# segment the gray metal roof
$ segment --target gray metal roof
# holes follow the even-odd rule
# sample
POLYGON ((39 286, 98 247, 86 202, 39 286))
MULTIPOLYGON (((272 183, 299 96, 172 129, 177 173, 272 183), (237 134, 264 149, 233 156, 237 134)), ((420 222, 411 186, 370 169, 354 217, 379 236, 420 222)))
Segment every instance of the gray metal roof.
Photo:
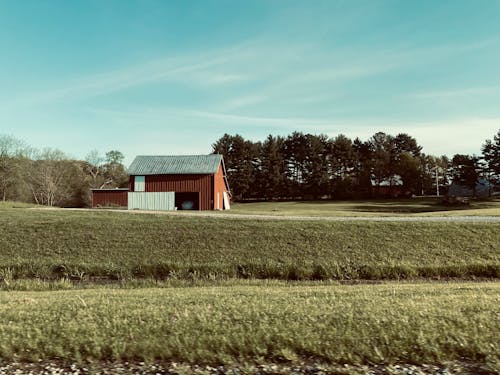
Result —
POLYGON ((222 160, 222 155, 216 154, 212 154, 208 155, 188 155, 166 156, 147 156, 141 155, 136 157, 128 169, 128 175, 145 175, 168 174, 215 174, 217 171, 222 160))

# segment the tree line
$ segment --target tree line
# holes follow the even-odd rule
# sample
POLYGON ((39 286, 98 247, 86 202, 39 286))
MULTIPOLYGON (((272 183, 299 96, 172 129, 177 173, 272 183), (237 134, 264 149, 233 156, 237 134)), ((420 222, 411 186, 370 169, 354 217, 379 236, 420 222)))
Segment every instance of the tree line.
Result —
POLYGON ((235 200, 254 199, 313 199, 324 198, 347 199, 389 196, 406 196, 445 193, 446 186, 453 182, 471 189, 474 195, 477 183, 483 179, 490 182, 490 193, 500 180, 500 130, 492 140, 487 140, 482 146, 482 156, 458 154, 451 159, 444 155, 436 156, 424 154, 416 139, 404 132, 395 136, 382 132, 378 132, 364 142, 358 138, 353 140, 341 134, 332 138, 325 135, 304 134, 299 131, 285 137, 269 135, 264 141, 255 142, 245 139, 240 135, 225 134, 213 144, 213 152, 223 154, 230 186, 235 200))
MULTIPOLYGON (((344 135, 333 137, 295 132, 286 137, 269 135, 263 142, 253 142, 238 135, 225 134, 213 144, 213 152, 224 156, 230 186, 234 200, 255 199, 316 199, 321 198, 346 199, 436 194, 436 187, 441 186, 440 193, 445 193, 445 187, 452 182, 468 187, 475 193, 477 183, 481 180, 489 181, 491 187, 500 184, 500 129, 491 140, 486 140, 482 147, 480 156, 457 154, 452 157, 425 155, 415 138, 403 133, 393 136, 379 131, 364 142, 358 138, 352 140, 344 135)), ((112 150, 102 155, 96 150, 90 151, 84 160, 77 160, 56 149, 47 148, 39 150, 12 136, 0 134, 0 200, 27 202, 51 206, 84 207, 91 205, 91 189, 127 187, 128 177, 123 162, 124 156, 120 151, 112 150)))
POLYGON ((120 151, 112 150, 101 156, 96 150, 89 152, 85 160, 75 160, 59 150, 47 148, 39 150, 12 136, 0 134, 0 200, 5 201, 18 201, 51 206, 82 207, 91 205, 91 188, 110 188, 127 186, 128 178, 123 162, 124 156, 120 151))

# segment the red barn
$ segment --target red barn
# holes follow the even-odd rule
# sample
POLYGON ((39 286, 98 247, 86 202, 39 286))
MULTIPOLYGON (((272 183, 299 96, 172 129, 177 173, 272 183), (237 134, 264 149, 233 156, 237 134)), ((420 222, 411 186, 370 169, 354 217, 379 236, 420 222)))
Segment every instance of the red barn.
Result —
POLYGON ((161 210, 216 210, 229 209, 230 192, 226 176, 226 172, 222 155, 210 154, 211 155, 173 156, 137 156, 128 169, 130 180, 128 196, 128 209, 161 210))

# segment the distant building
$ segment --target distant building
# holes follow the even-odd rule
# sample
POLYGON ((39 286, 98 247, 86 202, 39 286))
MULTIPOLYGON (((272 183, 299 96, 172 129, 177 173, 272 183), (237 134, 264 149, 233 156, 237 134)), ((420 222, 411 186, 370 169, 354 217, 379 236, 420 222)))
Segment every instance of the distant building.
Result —
MULTIPOLYGON (((137 156, 128 169, 128 174, 130 175, 129 188, 127 192, 127 209, 154 210, 222 210, 230 208, 230 192, 226 176, 226 172, 222 155, 210 154, 211 155, 171 156, 137 156)), ((93 202, 103 201, 94 196, 108 194, 93 189, 93 202)))
POLYGON ((377 197, 390 198, 397 198, 410 196, 411 192, 404 189, 403 182, 399 175, 393 175, 392 177, 388 178, 378 181, 372 176, 371 182, 372 190, 372 194, 377 197))

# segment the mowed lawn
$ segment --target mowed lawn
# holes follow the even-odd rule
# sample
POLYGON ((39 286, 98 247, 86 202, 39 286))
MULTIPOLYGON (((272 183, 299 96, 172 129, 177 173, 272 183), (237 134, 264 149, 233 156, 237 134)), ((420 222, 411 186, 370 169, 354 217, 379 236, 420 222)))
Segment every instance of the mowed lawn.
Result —
POLYGON ((258 285, 148 289, 121 289, 105 288, 51 292, 0 292, 0 357, 5 360, 25 360, 32 361, 53 359, 74 361, 127 360, 161 360, 200 364, 261 363, 276 361, 304 361, 339 364, 391 364, 398 363, 433 364, 451 361, 469 362, 485 365, 492 371, 499 366, 499 331, 500 283, 444 283, 365 285, 349 286, 304 285, 262 282, 258 285))
POLYGON ((482 200, 472 200, 469 206, 459 206, 451 207, 440 204, 441 198, 415 198, 414 199, 382 200, 350 201, 304 201, 236 203, 231 206, 231 210, 223 213, 240 214, 286 216, 391 216, 405 215, 416 216, 500 216, 500 199, 482 200))
POLYGON ((500 223, 438 222, 350 222, 257 220, 232 220, 228 218, 189 217, 92 211, 49 210, 21 208, 5 205, 0 210, 0 279, 31 278, 65 278, 83 279, 90 277, 113 279, 145 278, 196 279, 245 278, 264 278, 294 280, 353 279, 367 279, 374 280, 412 278, 475 277, 498 278, 500 274, 500 223))

